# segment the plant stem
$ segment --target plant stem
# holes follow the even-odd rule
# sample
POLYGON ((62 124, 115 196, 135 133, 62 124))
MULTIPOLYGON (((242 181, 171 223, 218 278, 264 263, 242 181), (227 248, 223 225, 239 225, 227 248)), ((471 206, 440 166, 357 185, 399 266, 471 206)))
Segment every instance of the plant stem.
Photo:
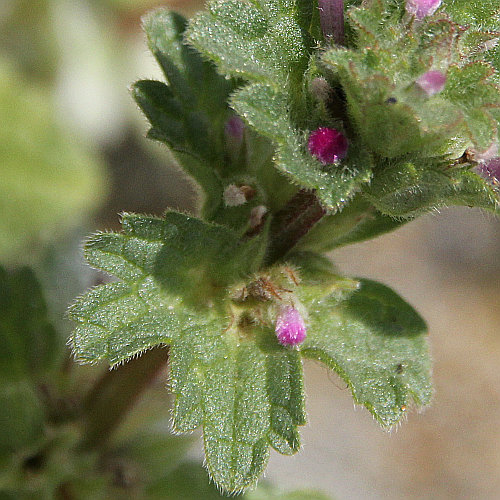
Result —
POLYGON ((307 190, 300 190, 288 203, 281 211, 276 214, 272 222, 271 229, 272 239, 266 257, 266 264, 270 265, 277 261, 281 260, 312 227, 326 214, 326 210, 322 207, 314 193, 307 190))
POLYGON ((327 41, 333 40, 337 45, 344 45, 344 4, 343 0, 319 0, 318 5, 320 13, 320 23, 324 36, 327 41))
POLYGON ((168 361, 168 349, 161 347, 156 347, 120 366, 105 373, 97 382, 86 397, 83 406, 83 417, 85 429, 83 447, 88 448, 97 448, 106 443, 110 436, 142 393, 155 378, 168 361))

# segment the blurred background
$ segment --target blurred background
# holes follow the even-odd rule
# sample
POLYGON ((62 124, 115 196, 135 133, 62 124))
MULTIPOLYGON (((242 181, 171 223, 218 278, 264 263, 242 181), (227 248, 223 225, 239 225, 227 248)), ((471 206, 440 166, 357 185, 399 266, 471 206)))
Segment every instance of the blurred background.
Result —
MULTIPOLYGON (((161 78, 140 29, 140 16, 153 7, 164 4, 189 16, 203 5, 200 0, 0 0, 0 264, 10 269, 25 263, 34 267, 48 290, 47 298, 52 319, 66 335, 70 328, 63 315, 69 301, 98 279, 83 264, 79 246, 86 235, 99 229, 117 229, 119 212, 130 211, 160 214, 168 207, 188 210, 193 207, 193 189, 176 171, 165 148, 143 138, 148 125, 129 95, 129 84, 140 78, 161 78)), ((374 241, 347 247, 331 255, 345 273, 379 279, 405 297, 428 320, 434 367, 435 398, 431 407, 421 414, 409 412, 408 421, 389 434, 382 431, 366 410, 353 407, 352 398, 342 382, 317 363, 306 363, 309 422, 303 433, 303 452, 292 458, 273 453, 266 478, 285 487, 314 486, 339 499, 498 499, 500 479, 500 222, 477 210, 447 209, 424 217, 374 241)), ((192 455, 201 457, 201 440, 194 443, 192 455)))

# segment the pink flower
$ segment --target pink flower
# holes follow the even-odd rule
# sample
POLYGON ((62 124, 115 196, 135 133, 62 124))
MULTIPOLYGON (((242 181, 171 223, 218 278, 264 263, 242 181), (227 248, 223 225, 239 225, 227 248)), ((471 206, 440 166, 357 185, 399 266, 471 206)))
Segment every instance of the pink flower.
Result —
POLYGON ((441 4, 441 0, 407 0, 406 5, 406 9, 409 14, 414 15, 416 19, 421 20, 425 17, 433 14, 438 8, 441 4))
POLYGON ((326 165, 334 163, 342 159, 346 156, 348 147, 348 142, 345 136, 340 132, 335 129, 324 127, 320 127, 311 133, 309 137, 308 146, 310 153, 318 159, 322 163, 326 165))
POLYGON ((294 346, 303 342, 306 337, 306 327, 303 319, 298 310, 291 306, 287 306, 282 308, 277 316, 275 330, 278 340, 283 346, 294 346))
POLYGON ((440 92, 444 88, 446 81, 446 75, 439 71, 432 70, 425 73, 419 77, 416 81, 417 85, 429 96, 433 95, 440 92))

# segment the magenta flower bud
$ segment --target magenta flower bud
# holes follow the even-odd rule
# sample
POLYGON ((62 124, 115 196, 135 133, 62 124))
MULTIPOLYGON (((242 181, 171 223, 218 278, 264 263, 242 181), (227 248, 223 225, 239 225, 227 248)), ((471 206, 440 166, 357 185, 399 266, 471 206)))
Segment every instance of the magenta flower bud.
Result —
POLYGON ((306 327, 303 319, 298 310, 291 306, 287 306, 282 308, 277 316, 275 330, 278 340, 283 346, 294 346, 303 342, 306 337, 306 327))
POLYGON ((422 75, 416 80, 416 84, 429 96, 436 94, 443 90, 446 82, 446 75, 439 71, 433 70, 427 72, 422 75))
POLYGON ((321 127, 310 133, 308 144, 309 152, 325 165, 334 163, 342 159, 346 156, 348 148, 348 142, 345 136, 340 132, 335 129, 325 127, 321 127))
POLYGON ((414 15, 416 19, 421 20, 425 17, 433 14, 438 8, 441 4, 441 0, 407 0, 406 5, 406 10, 409 14, 414 15))
POLYGON ((341 45, 344 41, 344 5, 343 0, 318 0, 319 11, 321 28, 324 36, 327 41, 333 40, 336 43, 341 45))
POLYGON ((491 183, 496 183, 500 182, 500 157, 497 157, 478 164, 476 168, 477 173, 487 180, 493 182, 491 183))

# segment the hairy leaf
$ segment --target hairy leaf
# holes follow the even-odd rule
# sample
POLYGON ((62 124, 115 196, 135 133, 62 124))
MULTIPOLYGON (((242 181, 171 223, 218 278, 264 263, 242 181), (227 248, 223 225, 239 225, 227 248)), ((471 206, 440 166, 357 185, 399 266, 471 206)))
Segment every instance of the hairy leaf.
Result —
POLYGON ((307 151, 307 140, 310 131, 304 130, 300 131, 294 128, 289 114, 286 95, 275 91, 269 86, 255 84, 246 87, 234 94, 231 100, 232 107, 253 127, 260 133, 272 139, 277 146, 277 151, 276 167, 289 177, 291 181, 307 189, 315 190, 318 197, 322 204, 328 208, 335 209, 341 206, 352 197, 362 184, 366 183, 371 178, 371 158, 363 149, 355 144, 350 145, 350 151, 346 160, 339 165, 332 165, 324 166, 307 151))
POLYGON ((147 35, 150 49, 160 65, 168 83, 146 80, 137 82, 132 89, 133 96, 150 122, 152 127, 148 134, 150 138, 164 142, 171 148, 181 167, 200 186, 202 199, 202 213, 207 216, 214 211, 221 202, 222 192, 219 176, 223 172, 226 159, 226 148, 224 134, 224 124, 231 114, 227 104, 228 96, 235 83, 217 74, 213 65, 203 60, 199 54, 184 43, 183 38, 186 27, 186 19, 163 8, 153 12, 144 18, 143 26, 147 35))
POLYGON ((395 2, 373 0, 349 11, 349 17, 356 36, 356 48, 333 47, 324 54, 322 60, 326 67, 332 70, 341 84, 346 95, 349 111, 357 130, 371 150, 384 157, 396 157, 412 151, 427 156, 453 155, 457 134, 466 141, 462 150, 471 145, 481 151, 488 149, 497 135, 497 127, 488 109, 500 106, 500 95, 491 78, 493 68, 483 61, 464 66, 466 54, 459 47, 467 45, 470 53, 483 52, 484 39, 474 37, 441 15, 437 19, 434 15, 420 23, 408 24, 394 8, 395 2), (416 82, 420 76, 431 70, 440 70, 446 77, 445 90, 429 95, 422 91, 416 82))
POLYGON ((494 212, 498 209, 499 197, 493 186, 467 167, 456 167, 452 168, 435 165, 432 169, 430 164, 418 162, 404 161, 406 162, 388 162, 381 170, 365 193, 370 202, 382 213, 397 218, 410 218, 435 208, 451 205, 477 206, 494 212))
POLYGON ((85 248, 85 255, 90 264, 124 280, 95 288, 76 302, 71 309, 71 317, 79 323, 72 340, 76 355, 81 361, 94 361, 106 359, 113 365, 158 343, 170 343, 173 337, 179 335, 181 329, 189 329, 199 322, 204 323, 204 316, 187 309, 180 297, 184 297, 184 303, 196 309, 209 306, 224 293, 227 285, 256 270, 263 257, 265 237, 261 235, 241 243, 232 231, 221 226, 212 225, 179 213, 168 212, 164 219, 128 214, 123 215, 124 234, 108 233, 98 234, 89 240, 85 248))
POLYGON ((111 364, 119 363, 157 344, 170 344, 171 386, 176 398, 174 424, 176 430, 184 432, 203 426, 207 466, 212 477, 219 486, 229 491, 239 491, 256 482, 267 462, 269 445, 282 453, 295 453, 299 447, 298 426, 305 423, 301 362, 297 351, 288 350, 279 345, 273 331, 268 328, 240 328, 228 320, 222 293, 228 285, 255 271, 263 257, 265 234, 240 242, 231 230, 170 211, 161 219, 127 214, 123 215, 124 234, 99 234, 88 242, 85 249, 87 260, 94 266, 118 276, 121 281, 99 286, 80 298, 71 309, 71 317, 78 323, 71 340, 76 358, 84 362, 94 362, 105 359, 111 364))
POLYGON ((444 0, 446 12, 450 14, 451 18, 456 22, 462 25, 471 25, 485 30, 498 29, 500 17, 500 8, 498 4, 495 0, 444 0))
POLYGON ((310 62, 310 37, 308 33, 312 20, 312 11, 292 1, 269 0, 237 2, 232 0, 210 2, 208 10, 195 18, 188 29, 188 40, 202 53, 215 62, 222 73, 235 76, 241 76, 254 83, 236 92, 231 99, 231 106, 259 133, 271 139, 277 148, 275 166, 288 177, 291 182, 305 188, 315 190, 324 207, 335 209, 343 205, 371 176, 371 158, 353 141, 347 160, 340 165, 325 166, 311 156, 307 149, 308 134, 317 127, 326 125, 324 113, 306 106, 310 97, 304 90, 304 77, 310 62))
POLYGON ((249 339, 238 339, 238 332, 231 332, 221 335, 221 330, 189 332, 172 345, 172 389, 176 396, 174 427, 180 431, 190 431, 203 423, 205 449, 209 473, 215 481, 229 491, 238 491, 253 483, 262 473, 267 462, 269 444, 280 452, 288 454, 296 452, 300 445, 297 426, 305 423, 302 382, 302 366, 297 352, 285 350, 277 343, 274 332, 267 330, 255 330, 249 339))
POLYGON ((432 394, 430 378, 430 362, 426 338, 426 325, 417 313, 402 299, 389 288, 370 280, 360 280, 359 289, 342 301, 335 295, 308 300, 310 328, 308 336, 301 349, 303 356, 321 361, 341 376, 349 386, 356 402, 365 406, 383 426, 390 427, 398 422, 412 402, 418 407, 428 404, 432 394))
POLYGON ((203 54, 215 62, 223 75, 240 76, 252 81, 264 82, 279 89, 283 83, 290 79, 293 83, 300 80, 308 64, 309 38, 301 26, 303 11, 299 10, 294 0, 218 0, 208 3, 208 10, 197 15, 190 24, 187 36, 188 41, 203 54))

